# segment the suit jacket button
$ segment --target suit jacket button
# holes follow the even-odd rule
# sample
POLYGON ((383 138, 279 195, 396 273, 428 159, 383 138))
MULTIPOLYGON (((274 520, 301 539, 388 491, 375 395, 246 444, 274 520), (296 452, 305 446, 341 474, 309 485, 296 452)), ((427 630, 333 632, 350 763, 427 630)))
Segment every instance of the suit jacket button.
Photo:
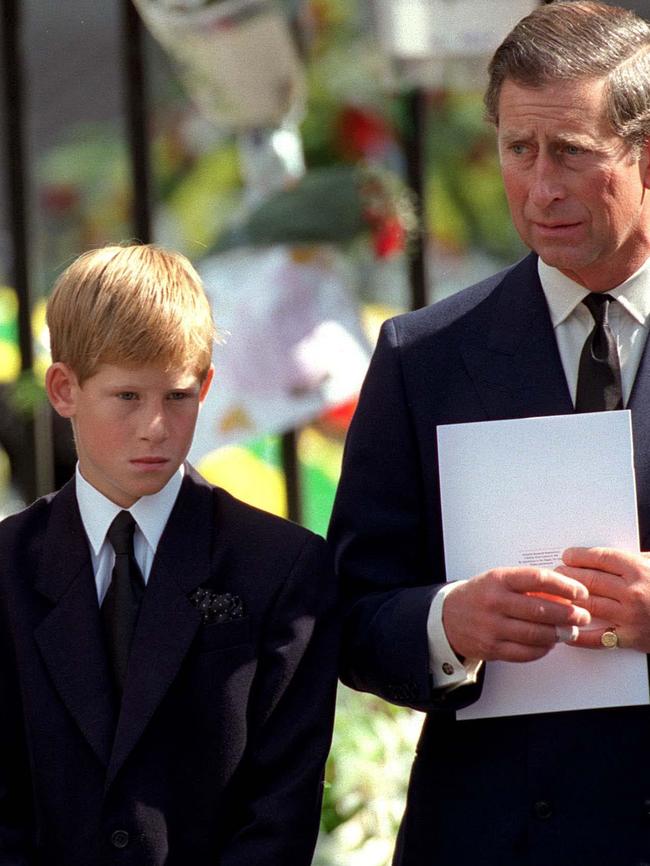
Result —
POLYGON ((541 820, 547 820, 552 816, 553 812, 552 806, 549 802, 544 800, 536 801, 533 808, 536 817, 541 820))
POLYGON ((129 843, 129 833, 124 830, 115 830, 111 835, 110 839, 111 843, 114 847, 119 849, 123 849, 127 847, 129 843))
POLYGON ((645 799, 643 805, 643 809, 644 815, 648 818, 650 818, 650 797, 649 799, 645 799))

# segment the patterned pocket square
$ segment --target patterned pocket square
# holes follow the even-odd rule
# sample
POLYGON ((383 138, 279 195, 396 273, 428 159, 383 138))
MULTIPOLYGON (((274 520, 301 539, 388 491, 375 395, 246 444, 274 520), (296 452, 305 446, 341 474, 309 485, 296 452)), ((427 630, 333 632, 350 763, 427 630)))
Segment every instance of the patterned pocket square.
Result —
POLYGON ((244 617, 243 603, 240 597, 229 593, 215 593, 200 586, 189 597, 190 602, 197 608, 204 624, 221 623, 244 617))

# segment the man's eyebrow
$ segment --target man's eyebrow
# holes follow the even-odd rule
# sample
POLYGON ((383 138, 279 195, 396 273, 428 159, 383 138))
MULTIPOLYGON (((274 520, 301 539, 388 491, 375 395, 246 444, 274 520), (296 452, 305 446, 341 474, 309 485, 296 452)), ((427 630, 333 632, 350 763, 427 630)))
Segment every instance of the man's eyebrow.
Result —
MULTIPOLYGON (((549 137, 550 142, 562 145, 570 144, 592 149, 598 147, 598 140, 585 133, 558 132, 549 137)), ((501 133, 500 138, 502 142, 506 144, 519 143, 526 143, 537 140, 537 136, 533 132, 525 130, 508 130, 501 133)))
POLYGON ((598 140, 587 134, 581 133, 560 132, 553 136, 552 140, 562 144, 572 144, 592 148, 598 145, 598 140))
POLYGON ((515 142, 520 143, 525 143, 534 140, 535 137, 532 132, 524 131, 509 130, 501 133, 499 137, 503 143, 509 144, 515 142))

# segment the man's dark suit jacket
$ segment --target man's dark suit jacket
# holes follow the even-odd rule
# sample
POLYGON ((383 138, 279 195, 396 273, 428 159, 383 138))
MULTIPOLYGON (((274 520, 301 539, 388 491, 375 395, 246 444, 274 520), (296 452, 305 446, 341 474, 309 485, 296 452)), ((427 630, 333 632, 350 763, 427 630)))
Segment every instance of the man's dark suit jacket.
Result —
MULTIPOLYGON (((453 709, 476 700, 482 685, 434 694, 429 673, 426 620, 436 585, 445 580, 435 428, 441 424, 571 413, 573 408, 533 254, 516 266, 431 307, 385 323, 349 434, 331 529, 346 604, 342 679, 351 686, 427 713, 412 772, 407 805, 394 861, 402 866, 635 866, 650 864, 650 709, 644 707, 457 722, 453 709)), ((631 398, 642 549, 650 549, 650 348, 646 346, 631 398)), ((584 442, 584 448, 607 448, 607 442, 584 442)), ((525 513, 511 519, 526 521, 525 513)))
POLYGON ((331 737, 336 675, 337 641, 333 574, 324 541, 306 530, 257 510, 208 485, 189 468, 158 548, 140 612, 119 719, 112 695, 89 550, 72 483, 0 524, 0 865, 95 866, 102 863, 141 866, 308 866, 318 830, 322 772, 331 737), (241 598, 245 617, 206 625, 189 597, 199 586, 241 598))

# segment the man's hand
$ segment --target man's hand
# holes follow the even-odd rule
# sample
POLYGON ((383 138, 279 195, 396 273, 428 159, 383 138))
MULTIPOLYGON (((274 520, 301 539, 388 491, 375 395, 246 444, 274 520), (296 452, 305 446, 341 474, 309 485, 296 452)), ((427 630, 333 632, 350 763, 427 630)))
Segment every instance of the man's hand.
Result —
POLYGON ((443 625, 449 642, 458 656, 474 659, 526 662, 540 658, 547 654, 558 641, 556 627, 585 626, 591 621, 587 608, 588 593, 585 583, 548 569, 513 567, 493 569, 467 580, 447 595, 443 608, 443 625))
POLYGON ((581 632, 574 645, 582 647, 602 649, 601 638, 604 631, 614 626, 620 646, 650 653, 650 560, 648 554, 640 554, 608 548, 570 548, 563 552, 564 566, 558 567, 558 571, 583 583, 589 592, 589 599, 583 603, 594 618, 603 621, 604 627, 581 632))

